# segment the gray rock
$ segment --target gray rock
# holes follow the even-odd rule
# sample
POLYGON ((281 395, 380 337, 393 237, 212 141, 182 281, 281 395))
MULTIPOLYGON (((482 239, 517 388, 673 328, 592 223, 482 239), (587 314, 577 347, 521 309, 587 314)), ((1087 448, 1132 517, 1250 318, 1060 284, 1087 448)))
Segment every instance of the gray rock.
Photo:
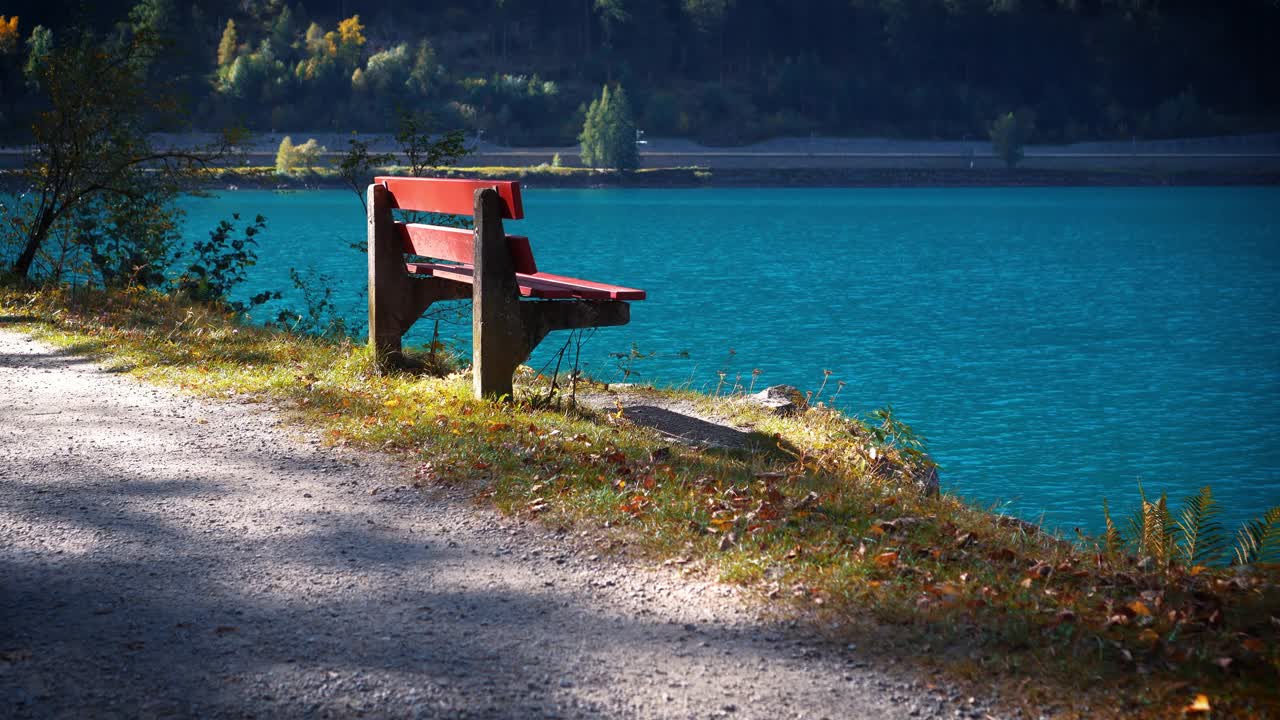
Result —
POLYGON ((798 414, 807 409, 808 403, 803 393, 797 388, 787 385, 775 385, 747 397, 753 402, 780 416, 788 416, 798 414))
POLYGON ((912 479, 919 490, 927 496, 934 497, 940 493, 940 479, 938 467, 931 458, 925 455, 925 464, 912 470, 912 479))

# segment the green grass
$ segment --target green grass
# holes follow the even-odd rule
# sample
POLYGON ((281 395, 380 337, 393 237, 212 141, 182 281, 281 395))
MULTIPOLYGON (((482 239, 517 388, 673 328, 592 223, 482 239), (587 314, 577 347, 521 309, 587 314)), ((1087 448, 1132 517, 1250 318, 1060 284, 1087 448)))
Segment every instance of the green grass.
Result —
POLYGON ((245 394, 272 399, 291 409, 295 419, 321 429, 331 441, 405 454, 417 464, 416 484, 464 486, 506 513, 594 531, 606 548, 625 548, 629 555, 747 586, 782 614, 809 621, 837 638, 871 644, 981 688, 1004 687, 1003 695, 1036 711, 1047 703, 1080 717, 1176 717, 1196 693, 1206 693, 1219 716, 1271 717, 1279 704, 1280 644, 1275 642, 1280 608, 1274 565, 1235 570, 1145 562, 1099 541, 1066 542, 944 494, 932 498, 914 489, 924 462, 908 441, 819 406, 795 417, 776 417, 741 401, 740 393, 715 398, 688 393, 678 395, 751 428, 767 449, 756 452, 698 449, 675 445, 611 412, 545 407, 546 378, 520 373, 515 403, 497 404, 473 400, 465 370, 440 377, 411 372, 377 373, 366 349, 347 341, 306 338, 243 324, 227 313, 139 290, 120 293, 0 290, 1 325, 20 329, 148 380, 208 396, 245 394))

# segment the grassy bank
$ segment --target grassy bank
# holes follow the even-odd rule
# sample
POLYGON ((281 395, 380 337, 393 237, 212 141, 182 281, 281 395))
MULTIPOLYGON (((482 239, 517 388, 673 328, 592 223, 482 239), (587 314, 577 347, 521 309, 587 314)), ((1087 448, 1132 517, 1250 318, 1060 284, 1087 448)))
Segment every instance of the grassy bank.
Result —
POLYGON ((752 430, 768 450, 755 452, 697 449, 674 444, 616 414, 546 403, 547 379, 521 374, 516 403, 501 405, 474 401, 465 371, 439 377, 407 372, 377 374, 363 348, 341 340, 305 338, 241 324, 230 314, 143 291, 78 293, 0 290, 0 327, 20 329, 150 381, 209 396, 246 395, 275 402, 335 442, 406 454, 416 463, 415 485, 461 485, 500 510, 600 535, 603 549, 748 586, 780 613, 800 618, 843 642, 857 642, 981 688, 998 685, 1005 700, 1035 715, 1052 706, 1057 717, 1273 717, 1280 706, 1280 589, 1275 566, 1240 570, 1151 562, 1089 539, 1066 542, 1011 518, 999 517, 948 495, 929 496, 915 484, 927 470, 908 429, 887 416, 867 424, 817 406, 793 417, 777 417, 734 397, 694 400, 752 430), (1202 693, 1210 714, 1191 706, 1202 693))

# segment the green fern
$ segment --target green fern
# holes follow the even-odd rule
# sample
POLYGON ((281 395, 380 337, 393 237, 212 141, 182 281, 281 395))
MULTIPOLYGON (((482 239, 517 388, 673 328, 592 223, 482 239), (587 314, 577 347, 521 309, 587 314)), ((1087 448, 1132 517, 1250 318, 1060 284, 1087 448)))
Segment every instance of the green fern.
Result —
POLYGON ((1261 517, 1245 523, 1236 534, 1237 541, 1234 551, 1236 564, 1243 565, 1259 562, 1280 562, 1280 505, 1270 509, 1261 517))
POLYGON ((1184 502, 1176 522, 1177 539, 1174 548, 1177 556, 1188 567, 1212 564, 1222 556, 1227 543, 1227 537, 1223 528, 1217 520, 1219 509, 1209 486, 1205 486, 1195 495, 1189 496, 1184 502))

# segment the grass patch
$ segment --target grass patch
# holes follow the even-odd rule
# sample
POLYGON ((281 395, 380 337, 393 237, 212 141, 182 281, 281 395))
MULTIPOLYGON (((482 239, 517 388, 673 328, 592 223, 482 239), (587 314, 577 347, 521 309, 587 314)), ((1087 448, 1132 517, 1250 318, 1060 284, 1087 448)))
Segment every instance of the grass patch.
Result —
POLYGON ((1062 717, 1180 717, 1198 694, 1205 694, 1217 717, 1272 717, 1280 703, 1279 595, 1276 566, 1225 569, 1143 561, 1100 540, 1065 541, 945 495, 932 497, 915 489, 926 463, 892 427, 874 427, 819 406, 793 417, 777 417, 734 397, 686 396, 773 439, 773 450, 755 453, 698 449, 675 445, 611 412, 550 408, 536 401, 547 383, 530 372, 517 377, 517 402, 505 405, 474 401, 465 371, 440 377, 410 372, 378 374, 366 349, 348 341, 305 338, 243 324, 228 313, 141 290, 116 293, 0 290, 2 327, 17 328, 142 378, 208 396, 249 395, 281 403, 332 441, 404 453, 417 461, 415 485, 464 485, 506 513, 594 531, 604 546, 752 587, 781 613, 804 618, 835 637, 871 645, 983 688, 1001 687, 1005 699, 1036 713, 1051 705, 1062 717))

